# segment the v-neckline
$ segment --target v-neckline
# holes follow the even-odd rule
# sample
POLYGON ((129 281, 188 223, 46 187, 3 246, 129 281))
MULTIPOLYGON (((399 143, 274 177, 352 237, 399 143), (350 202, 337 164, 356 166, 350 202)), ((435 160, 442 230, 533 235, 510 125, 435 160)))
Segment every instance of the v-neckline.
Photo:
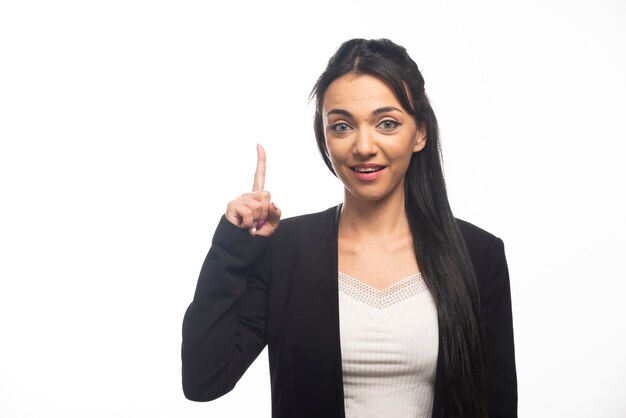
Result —
POLYGON ((357 282, 357 284, 364 286, 370 290, 374 293, 379 294, 391 293, 395 289, 402 286, 405 283, 410 281, 414 278, 420 280, 422 279, 421 273, 419 272, 411 274, 393 283, 389 286, 383 289, 380 289, 370 285, 363 281, 354 277, 343 272, 339 271, 338 274, 342 275, 350 280, 357 282))

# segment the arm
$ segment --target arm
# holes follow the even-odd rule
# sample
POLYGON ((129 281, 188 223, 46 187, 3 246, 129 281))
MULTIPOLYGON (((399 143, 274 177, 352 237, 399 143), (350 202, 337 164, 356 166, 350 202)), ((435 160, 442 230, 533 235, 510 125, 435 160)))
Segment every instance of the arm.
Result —
POLYGON ((270 199, 270 193, 264 190, 266 159, 264 148, 257 144, 257 166, 254 178, 253 192, 244 194, 230 203, 215 232, 211 248, 202 266, 193 301, 187 310, 183 322, 182 364, 183 390, 188 400, 207 401, 218 398, 231 390, 266 344, 266 313, 269 279, 268 240, 280 223, 281 210, 270 199))
POLYGON ((265 323, 268 286, 268 238, 263 236, 251 237, 247 230, 237 227, 223 217, 215 232, 211 248, 201 269, 193 301, 185 313, 183 324, 182 360, 183 390, 188 400, 207 401, 215 399, 230 391, 266 344, 265 323))
POLYGON ((491 254, 491 260, 487 262, 487 275, 483 283, 482 304, 485 323, 486 355, 489 404, 489 418, 504 418, 517 417, 517 384, 515 360, 510 283, 503 242, 498 238, 495 247, 491 254))

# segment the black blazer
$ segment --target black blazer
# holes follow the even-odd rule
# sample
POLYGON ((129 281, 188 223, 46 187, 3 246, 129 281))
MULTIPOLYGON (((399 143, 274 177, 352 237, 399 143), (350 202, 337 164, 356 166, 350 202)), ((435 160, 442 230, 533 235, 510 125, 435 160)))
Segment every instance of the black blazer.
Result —
MULTIPOLYGON (((284 219, 271 237, 251 237, 248 233, 222 218, 215 232, 211 248, 202 266, 193 301, 185 313, 183 324, 182 362, 183 388, 186 398, 197 401, 208 401, 220 397, 231 390, 248 367, 267 344, 270 366, 272 401, 272 417, 344 417, 342 370, 339 329, 338 282, 338 231, 340 205, 319 213, 284 219)), ((517 390, 509 279, 502 240, 466 222, 458 220, 466 241, 477 277, 485 323, 490 417, 517 417, 517 390)), ((441 360, 437 368, 433 417, 441 417, 443 376, 441 360)))

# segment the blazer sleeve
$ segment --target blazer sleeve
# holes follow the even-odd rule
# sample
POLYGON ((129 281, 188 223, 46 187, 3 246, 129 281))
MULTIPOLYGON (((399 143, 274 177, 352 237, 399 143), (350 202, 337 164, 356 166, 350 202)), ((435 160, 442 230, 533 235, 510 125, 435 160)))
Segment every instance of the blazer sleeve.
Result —
POLYGON ((503 242, 498 238, 495 242, 495 248, 492 253, 490 261, 486 262, 487 267, 487 275, 483 283, 481 296, 485 328, 487 372, 489 404, 489 418, 510 418, 517 417, 517 384, 515 360, 513 330, 511 298, 509 275, 505 255, 503 242))
POLYGON ((185 396, 193 401, 208 401, 218 398, 231 390, 250 365, 266 345, 266 312, 269 276, 268 257, 269 239, 261 236, 251 237, 248 232, 234 225, 222 217, 213 237, 212 245, 201 268, 193 300, 184 315, 182 335, 182 383, 185 396))

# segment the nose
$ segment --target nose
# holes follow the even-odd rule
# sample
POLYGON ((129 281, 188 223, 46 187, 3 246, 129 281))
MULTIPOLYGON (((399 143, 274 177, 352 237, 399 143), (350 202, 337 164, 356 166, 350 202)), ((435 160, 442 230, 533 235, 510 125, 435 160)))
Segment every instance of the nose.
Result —
POLYGON ((357 133, 353 149, 354 154, 364 159, 376 154, 377 150, 377 146, 374 138, 371 132, 366 129, 361 129, 357 131, 357 133))

